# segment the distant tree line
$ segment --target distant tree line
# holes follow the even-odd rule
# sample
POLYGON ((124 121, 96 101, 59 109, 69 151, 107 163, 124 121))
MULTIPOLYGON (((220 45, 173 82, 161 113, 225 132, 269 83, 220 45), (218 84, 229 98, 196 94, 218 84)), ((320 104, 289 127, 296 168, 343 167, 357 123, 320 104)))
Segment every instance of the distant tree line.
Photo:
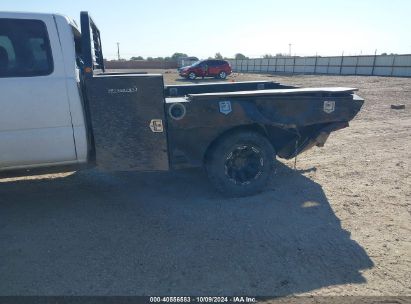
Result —
MULTIPOLYGON (((145 58, 142 56, 134 56, 129 59, 132 61, 142 60, 153 61, 177 61, 179 58, 184 57, 190 57, 186 54, 181 52, 177 52, 172 55, 167 57, 149 57, 145 58)), ((240 60, 241 59, 248 59, 250 58, 241 53, 237 53, 234 57, 227 57, 223 56, 220 52, 217 52, 214 57, 210 57, 207 59, 224 59, 229 60, 236 59, 240 60)))
POLYGON ((177 52, 172 55, 167 57, 149 57, 145 58, 141 56, 135 56, 130 58, 131 61, 138 60, 157 61, 176 61, 181 57, 188 57, 188 55, 184 53, 177 52))
POLYGON ((239 59, 237 60, 244 59, 248 59, 250 58, 241 53, 236 53, 234 57, 227 57, 223 56, 220 52, 217 52, 214 57, 208 57, 208 59, 221 59, 230 60, 239 59))
MULTIPOLYGON (((177 61, 179 58, 184 57, 189 57, 186 53, 178 52, 177 52, 172 55, 167 57, 149 57, 145 58, 141 56, 134 56, 129 59, 133 61, 136 60, 159 61, 177 61)), ((236 60, 241 60, 248 59, 250 58, 241 53, 237 53, 232 57, 227 57, 223 56, 220 52, 218 52, 213 56, 215 57, 208 57, 208 59, 215 59, 236 60)), ((286 54, 278 53, 276 55, 268 54, 263 55, 262 58, 266 58, 266 59, 270 58, 287 56, 286 54)))
MULTIPOLYGON (((132 61, 140 60, 155 61, 178 61, 179 58, 186 57, 190 57, 185 53, 180 52, 176 52, 170 56, 164 57, 149 57, 145 58, 141 56, 134 56, 129 59, 132 61)), ((214 59, 237 60, 243 60, 248 59, 250 58, 241 53, 237 53, 232 57, 227 57, 223 56, 220 52, 218 52, 213 56, 215 57, 208 57, 208 59, 214 59)), ((262 54, 261 58, 266 59, 281 57, 289 57, 289 54, 282 53, 270 54, 268 53, 263 55, 262 54)), ((382 55, 396 55, 398 54, 391 53, 389 54, 385 52, 380 54, 382 55)), ((125 61, 125 59, 121 59, 121 61, 125 61)), ((295 56, 298 57, 300 56, 295 56)), ((322 56, 317 56, 320 57, 322 56)))

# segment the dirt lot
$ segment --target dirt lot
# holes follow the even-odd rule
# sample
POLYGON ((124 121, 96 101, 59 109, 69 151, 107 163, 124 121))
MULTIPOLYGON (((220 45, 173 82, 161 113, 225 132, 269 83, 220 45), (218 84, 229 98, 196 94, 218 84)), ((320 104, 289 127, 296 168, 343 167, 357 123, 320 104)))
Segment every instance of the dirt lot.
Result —
MULTIPOLYGON (((232 76, 230 81, 267 79, 300 86, 354 86, 360 89, 359 95, 365 98, 365 107, 349 127, 332 135, 324 148, 314 148, 298 158, 298 171, 291 170, 292 162, 285 162, 278 168, 267 191, 257 196, 239 199, 226 199, 214 192, 201 169, 169 173, 116 173, 108 174, 92 171, 36 177, 0 180, 0 295, 53 295, 160 295, 221 295, 245 294, 250 295, 411 295, 411 218, 410 214, 411 190, 410 162, 411 158, 411 80, 404 78, 317 76, 274 76, 250 74, 232 76), (390 110, 392 103, 406 103, 406 110, 390 110)), ((166 83, 182 83, 173 71, 165 73, 166 83)))

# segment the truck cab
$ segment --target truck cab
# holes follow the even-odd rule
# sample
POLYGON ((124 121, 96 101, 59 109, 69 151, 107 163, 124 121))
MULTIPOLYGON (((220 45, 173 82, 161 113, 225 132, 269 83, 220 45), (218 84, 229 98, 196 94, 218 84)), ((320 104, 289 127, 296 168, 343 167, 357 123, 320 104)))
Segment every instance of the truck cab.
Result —
POLYGON ((25 13, 0 13, 0 90, 1 94, 0 129, 0 170, 9 170, 21 168, 31 168, 56 165, 86 163, 88 152, 84 113, 81 100, 80 79, 80 70, 76 63, 76 38, 80 36, 80 32, 75 23, 68 18, 60 15, 25 13))

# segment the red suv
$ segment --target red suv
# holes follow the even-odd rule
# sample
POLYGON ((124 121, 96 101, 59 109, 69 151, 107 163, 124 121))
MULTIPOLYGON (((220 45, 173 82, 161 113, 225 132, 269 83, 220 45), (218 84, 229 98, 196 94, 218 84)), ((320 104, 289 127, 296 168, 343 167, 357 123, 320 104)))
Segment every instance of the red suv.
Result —
POLYGON ((180 76, 189 79, 193 80, 198 77, 213 77, 221 79, 227 79, 225 78, 233 72, 230 65, 227 61, 223 60, 203 60, 195 63, 190 66, 180 68, 178 71, 180 76))

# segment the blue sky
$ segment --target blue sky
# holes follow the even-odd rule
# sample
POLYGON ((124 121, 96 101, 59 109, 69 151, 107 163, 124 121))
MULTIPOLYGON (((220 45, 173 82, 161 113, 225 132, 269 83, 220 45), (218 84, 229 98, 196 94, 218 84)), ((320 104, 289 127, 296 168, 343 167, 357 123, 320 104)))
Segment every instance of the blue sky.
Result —
POLYGON ((1 0, 0 11, 27 11, 60 13, 71 17, 78 21, 80 11, 89 10, 102 32, 103 48, 106 57, 113 59, 116 55, 116 42, 120 42, 120 51, 123 58, 140 55, 145 57, 169 56, 175 52, 182 52, 205 59, 219 52, 228 57, 240 52, 250 57, 259 57, 264 54, 288 53, 290 42, 293 55, 339 55, 344 51, 345 55, 364 54, 372 54, 377 49, 377 53, 411 53, 411 41, 410 37, 411 23, 411 0, 291 0, 287 1, 261 0, 176 0, 172 1, 160 0, 119 0, 115 1, 87 0, 56 1, 52 0, 1 0))

